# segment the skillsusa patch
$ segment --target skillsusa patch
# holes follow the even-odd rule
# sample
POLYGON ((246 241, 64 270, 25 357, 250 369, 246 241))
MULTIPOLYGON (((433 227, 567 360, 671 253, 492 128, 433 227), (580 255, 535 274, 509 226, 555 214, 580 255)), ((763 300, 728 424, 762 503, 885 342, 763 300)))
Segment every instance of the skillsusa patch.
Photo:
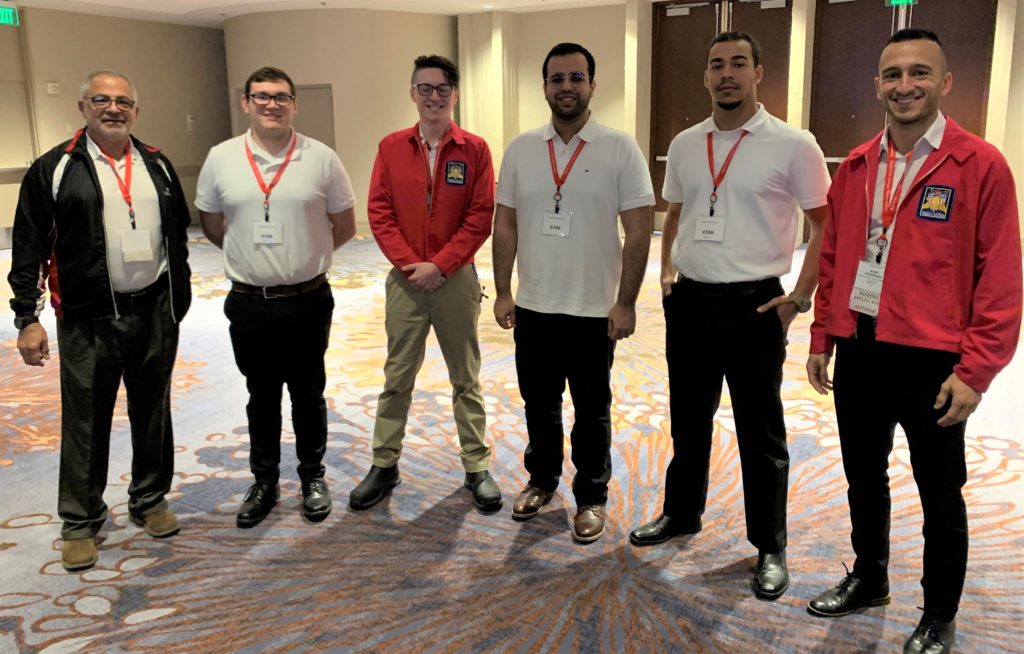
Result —
POLYGON ((459 185, 465 185, 466 181, 465 177, 466 171, 466 163, 457 161, 449 161, 447 163, 446 180, 448 184, 459 185))
POLYGON ((917 212, 918 217, 935 221, 949 221, 954 193, 953 188, 942 186, 926 186, 923 190, 917 212))

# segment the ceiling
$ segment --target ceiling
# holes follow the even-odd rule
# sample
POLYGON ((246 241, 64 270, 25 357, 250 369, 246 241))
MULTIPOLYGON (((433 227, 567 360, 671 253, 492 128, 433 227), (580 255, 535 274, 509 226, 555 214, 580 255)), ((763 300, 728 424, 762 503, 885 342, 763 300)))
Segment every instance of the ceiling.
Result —
MULTIPOLYGON (((332 9, 369 9, 452 15, 498 11, 520 12, 587 7, 603 5, 623 4, 623 0, 12 0, 18 7, 37 7, 82 13, 211 27, 220 27, 226 19, 245 14, 274 11, 332 9)), ((9 4, 11 0, 0 0, 0 6, 9 4)))

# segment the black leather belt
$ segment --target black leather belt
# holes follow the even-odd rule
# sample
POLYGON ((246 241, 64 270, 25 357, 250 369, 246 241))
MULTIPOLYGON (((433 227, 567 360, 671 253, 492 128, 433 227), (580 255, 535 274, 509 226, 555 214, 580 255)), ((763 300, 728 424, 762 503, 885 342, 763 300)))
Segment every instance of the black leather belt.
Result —
POLYGON ((680 275, 676 278, 680 288, 697 296, 714 297, 723 297, 749 295, 766 291, 777 291, 780 287, 779 277, 774 277, 753 281, 713 283, 701 282, 684 277, 680 275))
POLYGON ((268 287, 255 286, 236 281, 232 281, 231 291, 247 295, 263 297, 267 299, 291 297, 301 295, 319 288, 327 281, 327 273, 322 273, 313 279, 293 285, 283 285, 268 287))

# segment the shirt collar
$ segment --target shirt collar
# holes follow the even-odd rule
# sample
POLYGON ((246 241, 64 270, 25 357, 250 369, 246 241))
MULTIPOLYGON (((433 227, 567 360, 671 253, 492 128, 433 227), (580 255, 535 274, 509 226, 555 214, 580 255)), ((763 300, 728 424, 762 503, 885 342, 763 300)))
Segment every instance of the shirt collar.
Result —
MULTIPOLYGON (((252 133, 252 127, 245 132, 245 137, 255 158, 258 158, 267 163, 272 163, 283 162, 288 150, 287 146, 277 155, 271 155, 257 142, 252 133)), ((300 160, 302 152, 306 146, 305 139, 293 129, 293 134, 297 135, 297 141, 295 150, 290 161, 300 160)))
MULTIPOLYGON (((599 124, 591 114, 581 130, 574 136, 585 142, 591 142, 596 139, 600 128, 599 124)), ((543 128, 541 134, 544 141, 552 140, 558 136, 553 124, 553 120, 550 120, 543 128)), ((570 138, 570 143, 574 140, 570 138)), ((561 141, 559 136, 559 143, 561 141)))
MULTIPOLYGON (((757 109, 754 115, 738 129, 752 133, 756 132, 766 123, 768 114, 762 103, 757 103, 757 109)), ((716 132, 721 133, 734 132, 738 130, 722 130, 718 128, 713 116, 704 123, 703 130, 705 133, 716 132)))
MULTIPOLYGON (((922 137, 915 143, 913 152, 917 152, 926 144, 929 146, 928 151, 940 149, 947 124, 947 120, 942 112, 939 112, 936 118, 922 137)), ((884 129, 879 146, 879 155, 886 154, 888 146, 888 129, 884 129)))
MULTIPOLYGON (((86 131, 86 146, 91 158, 96 161, 105 161, 105 157, 101 149, 95 141, 89 135, 86 131)), ((129 146, 131 150, 133 158, 138 158, 140 155, 133 142, 129 141, 129 146)))

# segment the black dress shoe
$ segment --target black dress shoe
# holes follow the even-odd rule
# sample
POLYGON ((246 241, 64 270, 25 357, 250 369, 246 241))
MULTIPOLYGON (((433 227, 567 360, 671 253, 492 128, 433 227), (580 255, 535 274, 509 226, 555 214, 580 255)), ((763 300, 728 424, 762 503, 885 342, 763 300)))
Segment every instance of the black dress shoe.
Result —
POLYGON ((316 522, 324 520, 330 513, 332 509, 332 503, 329 490, 323 478, 315 478, 302 483, 302 493, 303 497, 302 510, 304 516, 311 521, 316 522))
POLYGON ((487 470, 476 472, 467 472, 465 476, 465 486, 471 490, 475 506, 482 511, 489 512, 499 510, 502 504, 502 495, 499 487, 487 470))
POLYGON ((753 593, 759 598, 770 600, 776 599, 785 593, 789 586, 790 581, 787 568, 785 551, 777 553, 760 553, 752 582, 753 593))
POLYGON ((944 622, 926 613, 911 636, 906 642, 903 650, 903 654, 948 654, 955 639, 955 620, 944 622))
POLYGON ((891 599, 888 582, 874 583, 867 582, 849 573, 836 587, 826 590, 808 603, 807 610, 812 614, 825 617, 838 617, 847 615, 861 608, 890 604, 891 599))
POLYGON ((350 507, 357 510, 364 510, 370 508, 382 500, 401 481, 397 464, 390 467, 384 468, 373 465, 365 478, 350 494, 350 507))
POLYGON ((272 485, 256 482, 248 490, 239 509, 236 519, 236 525, 240 528, 251 528, 264 520, 276 504, 279 497, 279 489, 277 484, 272 485))
POLYGON ((695 534, 701 531, 702 527, 700 520, 695 523, 686 523, 663 514, 654 520, 639 527, 630 532, 629 539, 634 545, 641 546, 653 545, 663 543, 678 535, 687 534, 695 534))

